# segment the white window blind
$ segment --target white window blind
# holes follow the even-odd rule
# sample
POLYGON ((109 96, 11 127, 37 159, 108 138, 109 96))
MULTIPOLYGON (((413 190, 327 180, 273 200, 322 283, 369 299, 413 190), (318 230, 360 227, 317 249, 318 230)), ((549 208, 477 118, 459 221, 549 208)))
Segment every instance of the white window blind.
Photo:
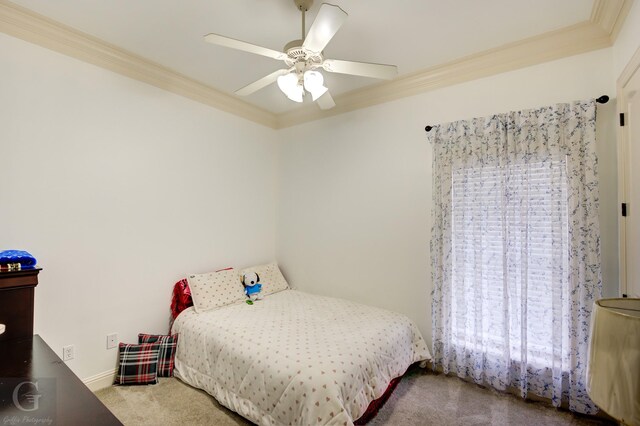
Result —
POLYGON ((472 168, 454 168, 452 176, 452 342, 459 349, 542 367, 557 365, 567 341, 568 324, 557 327, 557 321, 562 321, 568 290, 568 263, 567 182, 565 161, 548 161, 544 163, 518 164, 501 167, 487 166, 472 168))

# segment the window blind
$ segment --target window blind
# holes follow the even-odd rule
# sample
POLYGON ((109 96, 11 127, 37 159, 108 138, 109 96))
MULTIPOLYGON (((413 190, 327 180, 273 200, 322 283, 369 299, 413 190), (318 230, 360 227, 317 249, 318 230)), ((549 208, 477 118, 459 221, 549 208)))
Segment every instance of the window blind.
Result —
POLYGON ((514 164, 506 166, 454 167, 452 174, 452 343, 462 349, 542 367, 557 365, 567 341, 568 323, 559 328, 553 323, 562 320, 568 297, 568 242, 566 161, 547 161, 543 163, 514 164))

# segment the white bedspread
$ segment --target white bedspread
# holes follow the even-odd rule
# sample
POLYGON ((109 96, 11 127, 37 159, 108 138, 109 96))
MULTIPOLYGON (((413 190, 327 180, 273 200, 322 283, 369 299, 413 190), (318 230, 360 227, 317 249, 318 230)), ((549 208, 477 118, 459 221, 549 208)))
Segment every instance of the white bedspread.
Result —
POLYGON ((188 384, 205 390, 225 406, 259 425, 350 425, 363 414, 371 401, 381 396, 392 379, 402 375, 412 363, 430 359, 429 351, 416 326, 404 315, 339 299, 318 296, 293 290, 286 290, 266 297, 252 305, 240 304, 198 314, 191 307, 180 314, 173 325, 172 333, 180 333, 176 357, 176 375, 188 384))

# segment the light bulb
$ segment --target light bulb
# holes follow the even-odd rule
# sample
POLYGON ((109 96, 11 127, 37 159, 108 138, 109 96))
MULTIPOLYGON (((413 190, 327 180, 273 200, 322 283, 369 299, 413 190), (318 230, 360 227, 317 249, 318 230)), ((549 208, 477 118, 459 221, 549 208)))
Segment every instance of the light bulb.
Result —
POLYGON ((302 102, 303 92, 303 87, 299 84, 298 79, 296 74, 292 73, 289 73, 278 77, 277 82, 280 89, 290 100, 297 102, 302 102))
POLYGON ((293 86, 297 85, 297 80, 296 75, 292 73, 289 73, 278 77, 277 82, 279 87, 284 94, 287 95, 293 86))
POLYGON ((293 101, 300 103, 304 102, 303 101, 304 90, 301 84, 296 84, 296 85, 292 87, 287 95, 288 98, 293 101))
POLYGON ((323 84, 323 75, 317 71, 309 70, 304 73, 304 88, 312 94, 313 101, 314 101, 325 93, 328 89, 323 84))

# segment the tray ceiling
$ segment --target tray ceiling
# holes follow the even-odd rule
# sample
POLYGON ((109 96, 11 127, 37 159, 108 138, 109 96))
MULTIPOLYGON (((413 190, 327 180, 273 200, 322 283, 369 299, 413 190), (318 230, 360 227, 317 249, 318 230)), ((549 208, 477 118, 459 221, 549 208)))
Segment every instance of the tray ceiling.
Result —
MULTIPOLYGON (((292 0, 181 0, 108 0, 13 0, 16 4, 150 60, 232 96, 234 91, 281 67, 279 61, 205 43, 201 36, 213 32, 278 50, 291 40, 301 38, 300 12, 296 10, 292 0)), ((332 0, 350 15, 346 22, 325 50, 326 57, 359 61, 397 64, 400 77, 466 56, 585 21, 590 18, 594 2, 586 0, 398 0, 393 2, 380 0, 357 1, 332 0)), ((252 95, 240 99, 274 114, 291 112, 301 106, 286 99, 274 84, 252 95)), ((334 97, 352 90, 378 84, 380 80, 325 73, 325 81, 334 97)), ((322 1, 317 0, 307 15, 307 29, 313 20, 322 1)))

